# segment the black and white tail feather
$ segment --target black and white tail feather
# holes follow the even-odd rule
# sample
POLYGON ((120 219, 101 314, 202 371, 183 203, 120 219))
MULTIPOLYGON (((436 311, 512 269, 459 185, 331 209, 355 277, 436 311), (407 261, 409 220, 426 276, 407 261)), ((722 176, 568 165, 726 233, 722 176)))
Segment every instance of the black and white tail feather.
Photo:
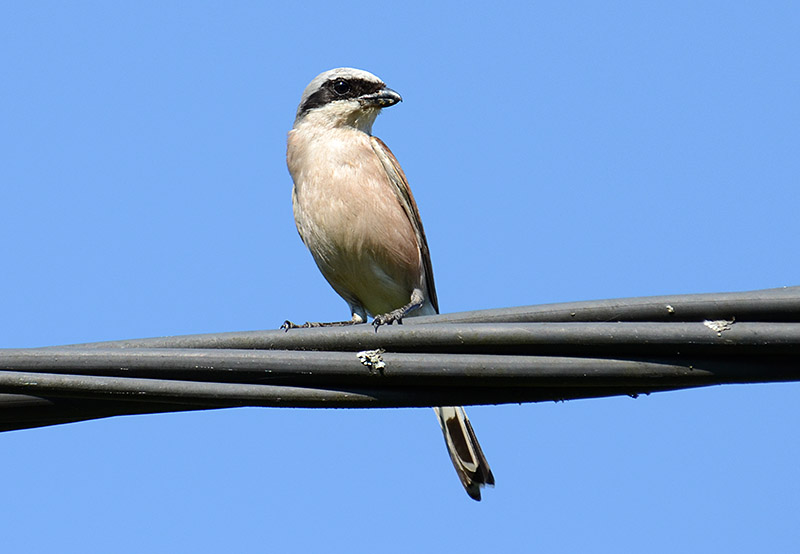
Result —
POLYGON ((460 407, 435 407, 434 409, 439 420, 447 448, 454 467, 468 495, 476 501, 481 501, 481 488, 486 485, 494 486, 495 482, 493 475, 464 409, 460 407))

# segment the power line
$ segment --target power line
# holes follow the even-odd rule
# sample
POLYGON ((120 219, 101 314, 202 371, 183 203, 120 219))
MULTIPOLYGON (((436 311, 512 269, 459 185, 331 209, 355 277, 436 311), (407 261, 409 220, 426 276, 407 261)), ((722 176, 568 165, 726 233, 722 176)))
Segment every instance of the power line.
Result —
POLYGON ((718 384, 800 381, 800 286, 752 292, 669 296, 546 305, 411 318, 402 326, 381 327, 376 333, 370 325, 342 327, 224 333, 116 341, 57 347, 0 350, 0 431, 119 415, 242 406, 383 407, 509 403, 639 394, 718 384))

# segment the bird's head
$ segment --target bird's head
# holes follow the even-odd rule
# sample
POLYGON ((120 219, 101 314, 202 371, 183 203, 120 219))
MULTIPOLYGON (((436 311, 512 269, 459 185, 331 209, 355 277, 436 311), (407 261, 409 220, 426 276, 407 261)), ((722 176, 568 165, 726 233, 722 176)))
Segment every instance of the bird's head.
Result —
POLYGON ((370 134, 373 122, 382 108, 391 106, 402 101, 402 97, 395 91, 387 87, 383 81, 369 72, 352 68, 337 68, 322 73, 313 79, 303 93, 297 112, 295 127, 302 122, 311 122, 315 124, 333 127, 351 126, 370 134))

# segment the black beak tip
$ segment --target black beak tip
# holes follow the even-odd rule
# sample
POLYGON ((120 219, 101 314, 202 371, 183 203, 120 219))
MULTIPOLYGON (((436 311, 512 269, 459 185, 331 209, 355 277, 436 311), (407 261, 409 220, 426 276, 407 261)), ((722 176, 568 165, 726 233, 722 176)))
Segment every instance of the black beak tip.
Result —
POLYGON ((361 97, 363 102, 382 108, 388 107, 403 101, 400 94, 393 90, 386 87, 377 92, 361 97))

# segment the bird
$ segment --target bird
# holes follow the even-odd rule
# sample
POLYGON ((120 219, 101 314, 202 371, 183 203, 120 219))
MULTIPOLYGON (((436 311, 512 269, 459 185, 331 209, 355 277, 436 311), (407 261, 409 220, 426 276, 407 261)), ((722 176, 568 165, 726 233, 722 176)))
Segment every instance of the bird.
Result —
MULTIPOLYGON (((439 313, 430 254, 419 211, 402 168, 386 143, 372 135, 372 127, 381 109, 401 103, 402 97, 371 72, 342 66, 317 75, 304 90, 287 141, 287 165, 293 181, 292 201, 295 223, 300 236, 326 280, 350 307, 351 319, 346 321, 297 325, 286 320, 283 328, 362 324, 372 315, 375 329, 384 324, 401 323, 404 317, 439 313)), ((494 477, 463 407, 434 407, 452 463, 467 494, 475 500, 481 500, 481 487, 495 484, 494 477)))

